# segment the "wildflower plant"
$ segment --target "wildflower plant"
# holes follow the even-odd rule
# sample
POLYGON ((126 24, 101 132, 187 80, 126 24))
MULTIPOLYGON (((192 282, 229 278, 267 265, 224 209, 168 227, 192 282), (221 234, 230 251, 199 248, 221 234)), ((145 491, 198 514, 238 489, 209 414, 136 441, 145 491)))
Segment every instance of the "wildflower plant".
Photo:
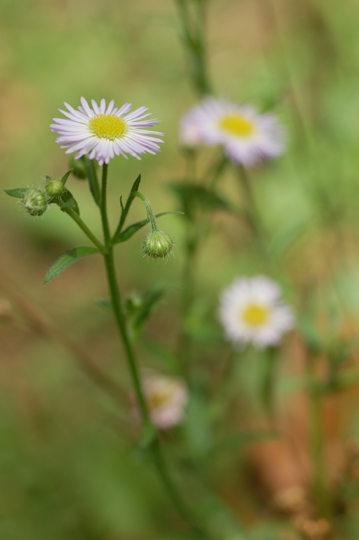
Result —
MULTIPOLYGON (((313 472, 305 496, 306 513, 293 511, 291 518, 296 530, 310 539, 309 530, 331 530, 328 524, 335 511, 324 468, 324 442, 321 409, 324 397, 350 384, 341 368, 350 355, 350 346, 338 337, 324 344, 314 324, 299 313, 288 299, 294 286, 285 274, 285 266, 276 254, 266 225, 264 209, 258 205, 255 184, 258 172, 266 161, 279 159, 287 150, 287 133, 274 110, 261 110, 257 104, 218 97, 209 74, 205 29, 208 0, 176 0, 180 25, 194 96, 192 104, 179 120, 179 143, 186 171, 170 188, 178 210, 156 214, 149 199, 142 191, 141 174, 136 178, 126 198, 121 197, 116 224, 111 226, 107 208, 111 159, 140 159, 145 154, 158 155, 163 141, 164 133, 151 129, 159 123, 144 106, 131 112, 131 103, 115 107, 115 101, 88 102, 83 96, 77 109, 66 103, 61 118, 54 118, 50 128, 57 136, 56 142, 71 156, 69 170, 58 178, 47 177, 41 186, 8 189, 7 194, 18 199, 32 218, 43 216, 50 205, 55 205, 81 229, 89 244, 73 247, 52 264, 43 280, 47 283, 81 258, 96 255, 103 257, 112 311, 123 347, 131 380, 131 407, 126 401, 127 413, 141 429, 136 441, 137 447, 155 467, 164 487, 186 526, 184 536, 195 540, 244 540, 258 536, 247 535, 241 522, 225 499, 232 498, 217 493, 213 480, 217 456, 223 448, 235 448, 235 454, 244 443, 278 436, 278 431, 237 432, 243 418, 234 419, 232 407, 239 390, 238 367, 243 368, 248 353, 263 367, 259 384, 262 400, 262 415, 271 427, 276 426, 276 391, 275 369, 281 357, 281 346, 287 337, 299 339, 307 361, 303 386, 310 401, 309 434, 313 472), (114 251, 148 225, 149 231, 136 250, 152 263, 166 261, 178 248, 183 250, 181 281, 179 285, 179 310, 170 351, 161 343, 153 349, 167 361, 168 373, 143 369, 136 355, 136 346, 151 311, 166 291, 154 286, 144 293, 125 294, 121 289, 115 264, 114 251), (232 249, 236 261, 242 261, 248 248, 252 255, 250 271, 243 275, 236 271, 229 281, 219 286, 214 303, 203 285, 198 263, 205 243, 214 230, 220 230, 219 213, 229 215, 242 235, 240 250, 232 249), (102 238, 98 238, 81 216, 81 201, 76 200, 71 190, 72 177, 87 182, 102 223, 102 238), (168 214, 181 214, 183 241, 176 246, 171 236, 158 225, 158 219, 168 214), (130 223, 131 208, 137 198, 144 205, 146 219, 130 223), (214 350, 219 368, 211 381, 206 356, 214 350), (224 183, 229 176, 235 180, 236 192, 226 196, 224 183), (204 165, 201 154, 204 146, 212 152, 210 162, 204 165), (317 360, 327 358, 325 369, 317 369, 317 360), (195 503, 191 504, 188 495, 193 487, 195 503), (100 179, 97 166, 102 167, 100 179)), ((108 374, 90 369, 91 375, 117 399, 123 394, 108 374)), ((239 512, 249 521, 241 501, 239 512)))
MULTIPOLYGON (((81 98, 81 106, 76 110, 66 103, 67 111, 61 111, 68 118, 55 120, 50 129, 60 134, 57 140, 68 153, 77 152, 75 160, 85 159, 74 169, 80 171, 80 177, 87 176, 90 189, 101 216, 104 241, 98 239, 81 217, 80 206, 66 186, 72 171, 68 171, 60 178, 46 177, 45 188, 18 188, 5 191, 9 195, 21 200, 31 216, 42 216, 50 204, 55 204, 76 223, 93 245, 76 247, 63 255, 51 266, 43 282, 48 282, 79 259, 91 254, 101 254, 104 260, 112 307, 124 349, 141 418, 144 444, 149 448, 164 484, 173 500, 183 514, 187 516, 187 509, 177 493, 168 474, 157 432, 156 427, 167 427, 178 422, 187 399, 185 387, 175 381, 164 379, 148 380, 142 384, 130 332, 116 274, 114 254, 114 247, 130 239, 139 230, 150 222, 151 231, 143 242, 142 249, 145 255, 153 259, 164 259, 173 252, 174 242, 168 234, 160 230, 157 224, 157 217, 173 212, 166 212, 156 216, 149 200, 139 191, 141 176, 136 179, 124 205, 121 199, 121 211, 115 232, 111 234, 107 208, 108 168, 110 160, 116 156, 140 158, 143 153, 157 154, 162 140, 154 136, 163 134, 146 129, 156 124, 158 120, 145 120, 149 115, 145 106, 129 114, 131 105, 127 103, 118 109, 114 107, 114 100, 106 107, 105 100, 101 100, 99 107, 93 99, 91 109, 85 99, 81 98), (146 207, 147 219, 125 227, 132 203, 138 197, 146 207), (93 161, 97 160, 102 169, 101 185, 93 161)), ((150 309, 146 309, 145 318, 149 315, 150 309)))

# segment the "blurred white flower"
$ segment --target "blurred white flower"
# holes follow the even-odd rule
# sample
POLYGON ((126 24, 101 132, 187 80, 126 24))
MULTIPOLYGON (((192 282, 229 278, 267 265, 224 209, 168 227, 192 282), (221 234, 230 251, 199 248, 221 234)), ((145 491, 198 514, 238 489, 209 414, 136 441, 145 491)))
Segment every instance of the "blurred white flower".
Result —
POLYGON ((268 159, 281 155, 285 148, 285 139, 283 129, 274 115, 269 113, 261 114, 251 105, 244 105, 240 106, 224 99, 218 99, 211 97, 207 97, 198 105, 192 108, 182 119, 180 126, 180 140, 184 145, 193 146, 202 143, 209 145, 223 145, 226 156, 233 161, 248 166, 253 166, 263 159, 268 159))
POLYGON ((61 144, 63 148, 68 148, 67 153, 77 152, 76 159, 88 153, 90 159, 96 158, 101 166, 104 163, 108 164, 110 159, 117 155, 122 155, 127 159, 127 153, 141 160, 139 155, 147 152, 153 154, 160 150, 158 143, 164 142, 153 135, 164 135, 160 132, 143 129, 159 124, 157 119, 144 119, 152 114, 147 112, 148 107, 141 107, 130 114, 131 104, 126 102, 120 109, 114 107, 113 99, 106 109, 106 102, 103 98, 99 105, 92 99, 92 109, 82 96, 80 107, 76 110, 66 103, 64 103, 69 112, 60 110, 67 118, 54 118, 55 123, 50 126, 53 131, 60 134, 56 141, 61 144))
POLYGON ((263 275, 251 278, 240 278, 235 280, 229 288, 225 289, 221 296, 219 315, 229 341, 236 345, 252 343, 256 347, 261 348, 279 343, 283 334, 294 326, 294 317, 292 308, 283 304, 281 298, 281 292, 278 284, 263 275))
POLYGON ((179 127, 179 140, 181 145, 188 148, 193 148, 197 146, 203 142, 203 139, 200 127, 194 118, 191 110, 181 119, 179 127))
POLYGON ((186 384, 182 379, 153 373, 143 374, 142 381, 142 387, 149 410, 151 419, 156 426, 161 429, 167 429, 179 423, 183 420, 188 399, 188 392, 186 384))

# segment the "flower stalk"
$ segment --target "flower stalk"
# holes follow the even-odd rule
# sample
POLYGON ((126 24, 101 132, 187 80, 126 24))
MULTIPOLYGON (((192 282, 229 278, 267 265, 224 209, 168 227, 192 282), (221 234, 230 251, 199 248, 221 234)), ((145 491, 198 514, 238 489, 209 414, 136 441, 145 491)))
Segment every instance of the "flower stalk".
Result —
POLYGON ((88 227, 77 213, 71 208, 66 208, 68 209, 62 210, 66 213, 73 219, 84 233, 94 245, 98 248, 101 253, 105 253, 106 249, 106 248, 97 238, 88 227))
MULTIPOLYGON (((114 256, 114 250, 111 238, 107 212, 107 200, 106 202, 107 188, 108 165, 104 163, 102 173, 101 202, 100 206, 104 237, 105 251, 103 253, 110 295, 115 317, 119 332, 125 351, 127 361, 135 393, 142 417, 143 427, 143 434, 150 433, 150 438, 147 445, 162 482, 170 497, 174 505, 187 522, 192 525, 193 529, 199 533, 202 538, 206 538, 206 534, 197 523, 197 520, 188 509, 172 480, 167 467, 160 443, 157 431, 150 417, 149 411, 143 391, 141 383, 136 360, 132 345, 129 336, 121 303, 121 297, 116 275, 114 256)), ((136 195, 145 203, 149 218, 151 222, 151 226, 157 226, 156 220, 150 203, 143 195, 136 191, 136 195)))
POLYGON ((194 14, 192 19, 188 0, 176 0, 180 20, 182 28, 182 37, 188 56, 190 67, 191 80, 194 87, 199 96, 202 96, 211 93, 211 84, 209 78, 207 66, 207 57, 205 37, 206 1, 196 2, 194 8, 194 14))

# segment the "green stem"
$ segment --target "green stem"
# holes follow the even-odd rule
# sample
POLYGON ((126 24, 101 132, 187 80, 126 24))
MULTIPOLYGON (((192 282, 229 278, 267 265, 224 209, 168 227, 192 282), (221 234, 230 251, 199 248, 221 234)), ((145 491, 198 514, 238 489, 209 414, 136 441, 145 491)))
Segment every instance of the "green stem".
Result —
POLYGON ((156 216, 154 212, 151 204, 148 198, 138 191, 136 191, 132 196, 140 198, 143 203, 144 203, 146 210, 148 219, 150 223, 152 232, 159 231, 159 228, 157 223, 156 216))
POLYGON ((192 25, 191 14, 187 0, 176 0, 182 28, 184 44, 187 50, 190 66, 190 73, 193 86, 200 96, 211 94, 211 86, 207 71, 207 63, 205 37, 205 23, 206 7, 205 2, 198 3, 196 7, 196 12, 194 16, 195 20, 192 25))
POLYGON ((85 234, 100 251, 101 253, 105 253, 106 249, 104 245, 100 242, 87 226, 76 212, 72 209, 67 209, 63 211, 68 214, 77 224, 85 234))
POLYGON ((108 220, 107 213, 107 182, 108 168, 108 164, 104 163, 102 171, 102 179, 101 202, 101 207, 100 205, 102 223, 104 239, 105 246, 108 248, 111 243, 110 238, 110 233, 108 220))
POLYGON ((222 176, 225 169, 229 162, 225 155, 221 154, 218 160, 218 157, 215 162, 210 167, 206 174, 204 179, 206 180, 210 177, 210 186, 212 190, 217 186, 218 182, 222 176))
POLYGON ((178 350, 177 354, 180 364, 183 368, 185 378, 189 381, 190 377, 191 352, 192 344, 192 339, 188 333, 187 322, 193 303, 195 295, 195 273, 196 257, 198 250, 199 242, 197 230, 192 220, 187 226, 187 231, 185 241, 185 258, 183 270, 182 285, 182 294, 180 311, 181 321, 181 326, 178 345, 178 350))
POLYGON ((266 246, 266 242, 264 229, 259 211, 258 210, 252 191, 249 177, 247 171, 243 165, 238 166, 238 176, 242 191, 246 200, 246 215, 252 230, 257 242, 258 253, 261 255, 265 263, 268 264, 269 260, 269 255, 266 246))
POLYGON ((197 151, 194 149, 187 149, 185 150, 186 154, 186 175, 188 179, 188 181, 194 182, 196 179, 196 171, 197 151))
POLYGON ((153 425, 150 416, 147 404, 144 396, 138 371, 137 364, 131 342, 128 333, 125 319, 122 308, 120 293, 117 281, 114 257, 114 249, 111 240, 107 212, 106 196, 107 192, 107 181, 108 165, 103 164, 102 181, 101 214, 106 252, 103 253, 108 281, 111 300, 120 336, 124 345, 128 366, 137 400, 140 408, 144 430, 149 429, 153 434, 152 440, 149 444, 149 450, 151 451, 153 459, 160 477, 174 505, 187 522, 192 525, 193 529, 206 538, 206 534, 202 530, 197 524, 196 520, 187 508, 177 490, 170 476, 162 451, 157 431, 153 425))

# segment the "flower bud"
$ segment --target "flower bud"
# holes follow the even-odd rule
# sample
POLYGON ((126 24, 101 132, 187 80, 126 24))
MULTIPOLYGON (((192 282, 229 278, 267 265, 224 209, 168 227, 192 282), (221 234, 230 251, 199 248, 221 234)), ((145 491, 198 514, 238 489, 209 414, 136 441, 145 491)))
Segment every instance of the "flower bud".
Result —
POLYGON ((155 230, 157 231, 152 231, 147 235, 142 244, 142 250, 145 255, 149 257, 154 259, 165 258, 173 253, 174 242, 170 236, 166 232, 159 230, 155 230))
POLYGON ((83 155, 82 157, 77 159, 74 157, 71 158, 70 163, 69 165, 72 170, 72 174, 77 178, 83 180, 81 179, 86 179, 88 175, 87 172, 87 168, 85 158, 83 155))
POLYGON ((25 194, 23 201, 24 206, 28 213, 33 216, 41 216, 46 211, 48 204, 48 198, 47 194, 40 189, 36 188, 29 188, 25 194))
POLYGON ((46 191, 51 197, 55 197, 61 195, 64 190, 64 186, 62 181, 59 179, 54 178, 56 179, 52 179, 47 182, 45 187, 46 191))
POLYGON ((176 377, 168 376, 153 372, 146 372, 141 377, 141 384, 148 407, 151 419, 154 425, 160 429, 168 429, 182 422, 185 416, 185 411, 189 398, 188 388, 184 380, 176 377))
POLYGON ((143 304, 143 300, 141 296, 138 292, 134 291, 130 293, 129 293, 125 299, 125 308, 127 313, 131 314, 135 313, 142 305, 143 304))

